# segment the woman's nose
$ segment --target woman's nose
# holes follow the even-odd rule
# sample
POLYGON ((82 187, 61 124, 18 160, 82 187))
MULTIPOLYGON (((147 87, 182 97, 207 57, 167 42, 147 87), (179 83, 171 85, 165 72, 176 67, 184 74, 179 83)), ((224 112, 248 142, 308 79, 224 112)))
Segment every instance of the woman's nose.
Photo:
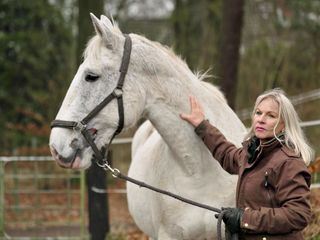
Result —
POLYGON ((262 115, 259 115, 257 120, 259 121, 257 122, 265 122, 265 115, 261 114, 262 115))

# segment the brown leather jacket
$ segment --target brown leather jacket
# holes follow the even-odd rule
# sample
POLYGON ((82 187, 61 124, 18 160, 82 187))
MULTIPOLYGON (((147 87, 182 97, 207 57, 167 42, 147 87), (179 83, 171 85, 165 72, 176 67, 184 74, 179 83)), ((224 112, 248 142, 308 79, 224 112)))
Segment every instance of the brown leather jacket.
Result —
POLYGON ((242 148, 238 148, 227 140, 219 130, 213 126, 208 121, 204 121, 194 130, 202 139, 214 157, 226 171, 232 174, 238 174, 238 179, 236 195, 236 206, 245 210, 240 223, 241 227, 240 239, 282 239, 280 240, 289 239, 294 240, 303 238, 301 230, 306 227, 311 218, 311 210, 309 202, 310 192, 310 175, 305 164, 300 156, 295 155, 291 150, 281 144, 278 140, 270 141, 266 144, 262 144, 257 150, 255 159, 250 164, 248 161, 248 149, 249 141, 245 141, 242 148))

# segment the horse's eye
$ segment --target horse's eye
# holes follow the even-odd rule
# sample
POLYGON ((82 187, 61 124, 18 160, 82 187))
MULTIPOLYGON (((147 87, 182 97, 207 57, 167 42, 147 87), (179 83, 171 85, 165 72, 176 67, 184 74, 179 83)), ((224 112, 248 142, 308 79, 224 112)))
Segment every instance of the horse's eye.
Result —
POLYGON ((96 81, 99 77, 100 76, 95 74, 89 73, 91 74, 87 74, 85 78, 86 81, 88 82, 92 82, 96 81))

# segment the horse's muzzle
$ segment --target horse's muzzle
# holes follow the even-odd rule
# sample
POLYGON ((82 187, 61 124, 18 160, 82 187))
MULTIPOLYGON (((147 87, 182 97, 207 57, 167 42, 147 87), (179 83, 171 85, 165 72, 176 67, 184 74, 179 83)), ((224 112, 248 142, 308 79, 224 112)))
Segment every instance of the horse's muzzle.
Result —
POLYGON ((80 151, 76 151, 71 155, 67 157, 60 155, 54 147, 50 146, 50 150, 53 157, 59 166, 63 168, 78 168, 80 164, 80 159, 78 155, 78 152, 80 151))

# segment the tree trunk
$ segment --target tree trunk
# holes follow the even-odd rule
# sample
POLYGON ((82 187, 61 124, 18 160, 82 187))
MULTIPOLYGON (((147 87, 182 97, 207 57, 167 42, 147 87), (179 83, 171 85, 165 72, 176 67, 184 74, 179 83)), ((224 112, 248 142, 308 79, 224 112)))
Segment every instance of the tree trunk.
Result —
POLYGON ((87 170, 86 174, 86 178, 88 193, 88 201, 89 223, 89 231, 91 240, 105 240, 107 234, 110 230, 109 217, 108 210, 107 192, 106 175, 106 171, 97 165, 98 164, 93 163, 91 167, 87 170))
POLYGON ((220 59, 220 74, 221 80, 220 85, 225 94, 229 104, 231 108, 235 107, 236 92, 237 86, 237 80, 239 57, 239 52, 241 41, 241 33, 243 25, 244 5, 244 0, 223 0, 223 13, 221 31, 220 59))
MULTIPOLYGON (((106 190, 107 189, 106 178, 106 171, 99 167, 94 163, 86 173, 86 178, 88 194, 89 227, 90 239, 93 240, 104 240, 106 236, 110 229, 109 221, 109 217, 108 198, 106 190)), ((79 66, 82 61, 82 53, 86 46, 86 44, 90 37, 94 34, 94 30, 89 13, 91 12, 99 18, 104 11, 104 0, 78 0, 79 13, 78 18, 78 28, 77 51, 77 62, 79 66)))
POLYGON ((77 60, 78 66, 82 61, 82 53, 85 48, 86 44, 89 39, 94 33, 94 28, 93 28, 90 16, 90 12, 94 14, 99 18, 102 13, 103 15, 104 9, 104 1, 102 0, 78 0, 79 11, 78 18, 78 29, 77 60))

